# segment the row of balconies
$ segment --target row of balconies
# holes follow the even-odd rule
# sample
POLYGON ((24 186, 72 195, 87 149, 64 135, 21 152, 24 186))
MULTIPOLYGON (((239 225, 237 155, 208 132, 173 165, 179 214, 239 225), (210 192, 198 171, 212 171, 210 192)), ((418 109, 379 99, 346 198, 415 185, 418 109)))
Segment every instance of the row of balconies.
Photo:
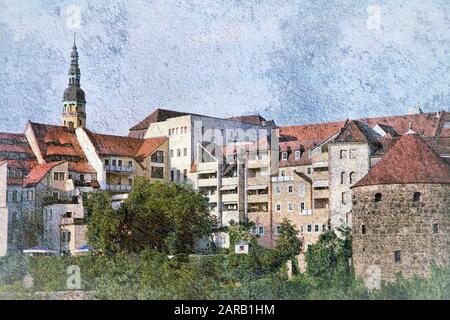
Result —
POLYGON ((105 170, 111 172, 122 172, 129 173, 133 172, 133 167, 131 166, 121 166, 105 165, 105 170))
POLYGON ((131 185, 117 184, 107 184, 106 186, 106 190, 115 191, 124 191, 126 192, 131 191, 132 186, 131 185))

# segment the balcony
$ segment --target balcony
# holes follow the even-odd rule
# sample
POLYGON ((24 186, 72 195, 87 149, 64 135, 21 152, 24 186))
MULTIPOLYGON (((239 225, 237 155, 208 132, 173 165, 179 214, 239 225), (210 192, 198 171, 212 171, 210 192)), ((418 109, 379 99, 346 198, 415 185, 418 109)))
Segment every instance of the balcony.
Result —
POLYGON ((226 203, 229 202, 237 202, 239 201, 239 197, 237 193, 231 193, 229 194, 222 194, 222 202, 226 203))
POLYGON ((313 198, 316 199, 328 199, 329 197, 329 190, 328 188, 324 188, 322 189, 314 189, 313 192, 313 198))
POLYGON ((294 180, 294 176, 279 176, 277 177, 272 177, 272 182, 285 182, 292 181, 294 180))
POLYGON ((228 178, 223 178, 222 181, 222 185, 224 186, 228 186, 233 185, 237 186, 239 182, 238 177, 232 177, 228 178))
POLYGON ((132 173, 133 171, 133 167, 129 166, 121 166, 105 165, 105 170, 108 172, 128 173, 132 173))
POLYGON ((212 187, 217 186, 218 182, 217 176, 212 178, 206 178, 198 179, 198 187, 212 187))
POLYGON ((131 187, 132 188, 130 185, 112 184, 107 184, 106 186, 106 190, 108 190, 116 192, 127 192, 131 191, 131 187))
POLYGON ((248 168, 264 168, 269 166, 269 159, 267 156, 266 158, 260 159, 258 159, 248 160, 247 165, 248 168))
POLYGON ((312 209, 303 209, 302 211, 301 209, 299 214, 302 216, 308 216, 313 214, 312 211, 312 209))

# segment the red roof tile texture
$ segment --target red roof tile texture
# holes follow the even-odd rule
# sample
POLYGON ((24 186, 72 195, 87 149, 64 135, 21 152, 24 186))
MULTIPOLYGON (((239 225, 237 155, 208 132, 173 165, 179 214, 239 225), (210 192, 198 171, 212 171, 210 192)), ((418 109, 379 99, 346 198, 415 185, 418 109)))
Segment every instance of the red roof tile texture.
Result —
POLYGON ((441 183, 450 184, 450 166, 442 160, 442 159, 418 134, 407 134, 402 137, 398 141, 374 167, 370 170, 368 174, 355 184, 354 187, 358 187, 371 185, 394 184, 431 183, 441 183))
POLYGON ((81 159, 86 159, 85 155, 77 139, 75 132, 63 126, 49 125, 29 122, 38 142, 40 150, 44 158, 47 162, 47 157, 58 156, 68 156, 72 157, 75 156, 81 159))
POLYGON ((123 136, 119 136, 99 134, 86 130, 88 135, 100 156, 119 156, 135 158, 141 160, 150 155, 163 143, 167 140, 167 137, 158 137, 146 139, 140 139, 123 136))
POLYGON ((147 157, 155 152, 157 148, 159 148, 162 144, 168 140, 168 138, 166 137, 153 137, 155 138, 150 138, 145 140, 139 149, 136 155, 134 156, 138 159, 142 159, 146 157, 147 157))
POLYGON ((26 187, 33 186, 39 183, 45 176, 49 171, 58 165, 59 165, 65 162, 63 161, 57 161, 59 162, 55 162, 40 164, 34 167, 29 173, 22 184, 26 187))

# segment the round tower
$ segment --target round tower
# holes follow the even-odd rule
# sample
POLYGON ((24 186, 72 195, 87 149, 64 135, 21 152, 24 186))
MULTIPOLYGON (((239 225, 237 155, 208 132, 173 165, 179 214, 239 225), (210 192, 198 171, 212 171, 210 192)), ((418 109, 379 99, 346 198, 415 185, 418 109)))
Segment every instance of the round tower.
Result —
POLYGON ((86 127, 86 111, 85 106, 86 104, 84 91, 80 88, 80 70, 78 62, 78 54, 75 39, 75 35, 71 55, 71 61, 68 74, 69 76, 69 81, 68 86, 65 90, 63 96, 63 102, 62 125, 71 128, 86 127))
POLYGON ((367 281, 376 274, 380 280, 393 281, 397 272, 408 278, 414 275, 428 276, 432 265, 449 265, 450 251, 450 166, 419 136, 410 129, 388 152, 353 188, 353 229, 353 257, 356 274, 367 281))

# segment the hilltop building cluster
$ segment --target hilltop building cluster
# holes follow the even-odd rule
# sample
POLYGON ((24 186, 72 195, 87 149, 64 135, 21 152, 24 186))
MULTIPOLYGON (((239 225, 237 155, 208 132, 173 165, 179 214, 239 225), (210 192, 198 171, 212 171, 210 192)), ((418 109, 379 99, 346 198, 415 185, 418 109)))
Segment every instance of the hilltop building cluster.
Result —
MULTIPOLYGON (((382 278, 390 280, 396 272, 427 275, 431 263, 449 264, 450 220, 450 113, 442 111, 394 116, 305 125, 281 126, 258 115, 218 118, 191 113, 157 109, 129 130, 128 137, 95 133, 87 128, 85 92, 81 89, 77 47, 74 43, 71 55, 68 87, 64 92, 61 125, 49 125, 29 121, 23 133, 0 133, 0 255, 35 247, 60 253, 73 254, 87 243, 85 202, 89 193, 108 189, 119 202, 132 190, 134 178, 143 176, 156 181, 188 183, 208 198, 211 215, 215 218, 215 231, 234 222, 253 222, 255 226, 251 231, 263 245, 273 246, 280 231, 280 225, 286 217, 297 229, 305 252, 329 226, 336 229, 342 226, 352 227, 355 265, 358 274, 364 277, 372 265, 380 269, 382 278)), ((217 245, 227 245, 226 236, 216 236, 217 245)))

